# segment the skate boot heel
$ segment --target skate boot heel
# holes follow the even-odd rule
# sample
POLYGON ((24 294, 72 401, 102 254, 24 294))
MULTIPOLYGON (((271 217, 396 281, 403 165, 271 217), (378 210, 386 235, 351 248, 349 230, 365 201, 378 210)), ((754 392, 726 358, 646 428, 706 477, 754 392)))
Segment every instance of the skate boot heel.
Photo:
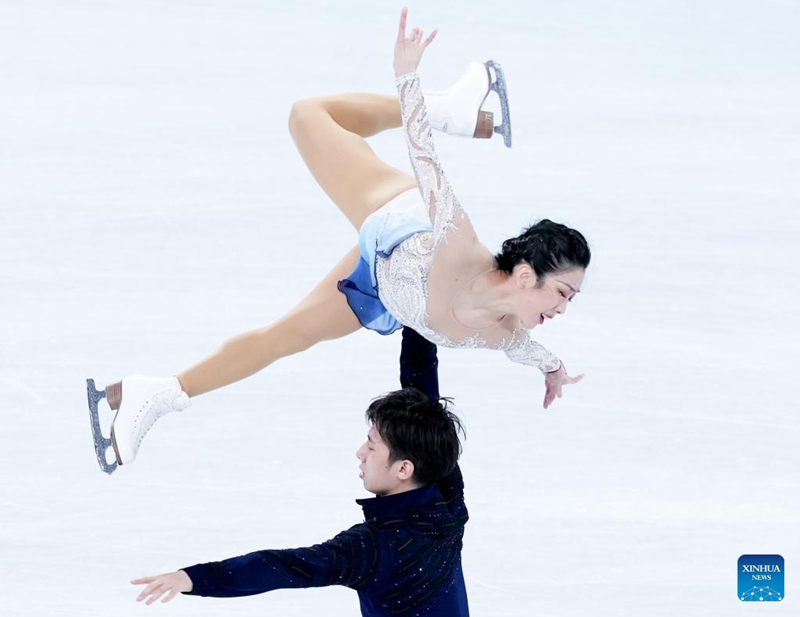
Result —
MULTIPOLYGON (((114 411, 118 411, 121 405, 122 393, 122 382, 118 382, 105 387, 105 397, 110 408, 114 411)), ((120 465, 123 463, 117 447, 116 442, 114 426, 114 422, 112 422, 110 436, 110 444, 112 447, 115 455, 116 463, 120 465)))
POLYGON ((119 410, 122 396, 122 382, 118 382, 105 387, 105 396, 110 408, 115 411, 119 410))
POLYGON ((478 119, 473 138, 488 139, 492 137, 495 131, 494 128, 493 113, 481 110, 478 119))

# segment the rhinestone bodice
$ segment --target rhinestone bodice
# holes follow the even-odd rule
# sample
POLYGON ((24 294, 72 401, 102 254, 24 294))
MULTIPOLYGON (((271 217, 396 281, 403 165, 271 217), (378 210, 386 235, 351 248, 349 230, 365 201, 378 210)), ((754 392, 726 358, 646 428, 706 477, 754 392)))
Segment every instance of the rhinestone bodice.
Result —
MULTIPOLYGON (((428 282, 431 266, 437 251, 458 228, 459 222, 468 220, 443 172, 437 157, 418 76, 412 73, 397 78, 404 130, 411 162, 420 192, 411 203, 405 196, 386 205, 384 209, 398 209, 397 217, 414 217, 430 219, 433 230, 414 234, 397 245, 388 256, 377 256, 375 267, 379 298, 388 311, 401 323, 412 328, 437 345, 454 348, 490 348, 503 350, 512 361, 538 367, 544 372, 555 370, 560 366, 559 358, 531 339, 527 330, 520 327, 501 340, 488 343, 479 332, 456 342, 430 327, 427 317, 430 292, 428 282)), ((380 211, 373 216, 391 214, 380 211)))

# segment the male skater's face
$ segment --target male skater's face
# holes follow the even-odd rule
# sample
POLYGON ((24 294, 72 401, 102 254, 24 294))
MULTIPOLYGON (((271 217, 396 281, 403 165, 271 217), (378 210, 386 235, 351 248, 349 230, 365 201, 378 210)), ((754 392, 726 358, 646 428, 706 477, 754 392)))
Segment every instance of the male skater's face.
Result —
POLYGON ((410 489, 408 480, 413 474, 413 466, 408 460, 400 460, 389 464, 390 451, 388 446, 383 440, 374 424, 368 432, 367 440, 359 449, 356 454, 357 458, 361 461, 359 475, 362 480, 366 490, 377 495, 389 495, 410 489))

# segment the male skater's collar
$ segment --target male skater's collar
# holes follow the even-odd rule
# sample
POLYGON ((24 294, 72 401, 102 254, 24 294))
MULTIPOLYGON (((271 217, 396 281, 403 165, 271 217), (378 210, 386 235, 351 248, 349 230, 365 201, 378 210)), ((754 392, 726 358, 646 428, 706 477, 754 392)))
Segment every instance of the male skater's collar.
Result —
POLYGON ((425 506, 429 507, 440 501, 445 506, 445 501, 436 484, 430 484, 419 488, 392 495, 360 499, 355 500, 363 509, 366 520, 390 514, 397 514, 403 511, 418 509, 425 506))

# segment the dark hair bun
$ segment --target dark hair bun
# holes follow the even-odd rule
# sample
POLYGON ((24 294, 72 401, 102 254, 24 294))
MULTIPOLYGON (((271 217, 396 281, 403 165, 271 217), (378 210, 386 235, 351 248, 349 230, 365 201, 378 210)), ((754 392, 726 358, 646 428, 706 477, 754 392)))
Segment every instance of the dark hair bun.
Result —
POLYGON ((573 268, 587 269, 591 259, 591 253, 585 238, 581 233, 562 224, 555 223, 547 219, 541 219, 518 236, 507 240, 503 243, 501 252, 495 256, 498 269, 510 274, 515 266, 521 263, 527 263, 532 267, 538 278, 573 268))

